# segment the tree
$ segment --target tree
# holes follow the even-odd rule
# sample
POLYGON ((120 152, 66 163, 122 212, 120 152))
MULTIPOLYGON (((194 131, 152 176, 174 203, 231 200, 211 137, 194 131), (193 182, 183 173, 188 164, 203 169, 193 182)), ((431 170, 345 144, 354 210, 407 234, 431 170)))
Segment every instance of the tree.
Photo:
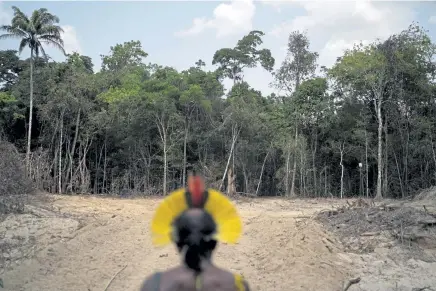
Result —
POLYGON ((93 74, 93 63, 91 58, 87 56, 81 55, 76 52, 67 55, 67 63, 83 70, 87 73, 92 74, 93 74))
MULTIPOLYGON (((228 78, 232 80, 234 86, 243 81, 243 70, 246 68, 254 68, 260 64, 264 69, 270 72, 273 70, 275 59, 273 58, 269 49, 259 49, 258 47, 263 43, 262 38, 265 34, 261 31, 254 30, 249 33, 239 40, 235 48, 224 48, 215 52, 212 63, 214 65, 218 65, 217 75, 223 78, 228 78)), ((234 157, 234 149, 239 133, 241 130, 241 124, 235 123, 233 120, 232 129, 232 140, 229 158, 227 164, 225 174, 227 171, 229 181, 235 181, 235 171, 232 166, 228 172, 230 157, 234 157)), ((228 188, 229 193, 235 191, 228 188)), ((234 184, 229 182, 229 185, 234 184)), ((223 186, 223 180, 221 184, 223 186)))
POLYGON ((128 67, 133 67, 141 65, 144 57, 145 58, 149 55, 142 48, 140 41, 129 41, 122 44, 117 44, 110 48, 110 55, 101 55, 102 61, 102 71, 106 71, 119 72, 128 67))
POLYGON ((186 87, 186 84, 177 71, 172 68, 166 67, 157 70, 149 81, 144 84, 144 89, 147 95, 147 102, 150 103, 158 133, 161 141, 163 157, 163 195, 167 195, 168 184, 168 171, 169 159, 168 159, 172 144, 170 142, 175 139, 174 134, 177 132, 175 128, 181 120, 179 115, 176 109, 177 103, 186 87))
POLYGON ((324 78, 317 77, 303 81, 293 96, 292 101, 290 104, 292 107, 292 111, 298 112, 298 118, 300 126, 300 130, 306 137, 307 142, 310 149, 310 153, 312 165, 311 171, 313 174, 313 178, 310 183, 312 187, 311 191, 314 195, 318 193, 317 182, 317 176, 318 172, 317 167, 317 156, 319 145, 319 138, 331 124, 334 110, 334 105, 330 94, 327 93, 328 87, 327 80, 324 78))
POLYGON ((259 187, 262 176, 263 168, 258 166, 265 164, 258 161, 265 161, 271 144, 271 136, 268 126, 269 124, 265 115, 265 111, 267 103, 260 92, 251 88, 247 82, 242 82, 234 85, 228 95, 227 100, 228 105, 224 112, 227 120, 225 127, 227 137, 230 132, 232 137, 229 157, 227 161, 226 171, 237 171, 243 174, 236 179, 233 175, 229 175, 228 184, 228 191, 230 194, 236 192, 236 184, 240 185, 241 191, 246 193, 256 191, 255 189, 259 187), (236 138, 239 144, 236 147, 236 138), (257 178, 259 181, 255 188, 257 178))
POLYGON ((81 55, 75 54, 69 55, 67 61, 56 66, 57 78, 53 78, 50 88, 50 96, 52 97, 39 107, 41 120, 50 123, 56 122, 53 128, 59 127, 58 166, 58 192, 62 194, 66 190, 71 193, 73 189, 72 180, 74 179, 78 182, 75 190, 84 193, 89 187, 82 177, 87 174, 83 173, 83 161, 86 157, 86 153, 77 163, 77 171, 74 168, 74 159, 76 155, 77 144, 81 141, 80 137, 86 135, 81 132, 91 132, 92 128, 81 128, 82 118, 91 106, 89 98, 90 92, 89 80, 92 75, 89 71, 87 58, 81 55), (67 139, 71 134, 72 140, 67 139), (75 174, 81 171, 81 175, 75 174))
POLYGON ((319 54, 316 52, 311 52, 309 49, 310 42, 306 34, 298 31, 294 31, 289 35, 287 53, 285 58, 280 67, 275 73, 275 83, 272 84, 280 90, 284 90, 288 96, 297 90, 300 84, 314 75, 317 65, 317 61, 319 54))
POLYGON ((38 57, 40 53, 44 56, 46 55, 43 45, 51 45, 58 49, 65 54, 63 43, 61 36, 63 29, 58 25, 59 21, 58 17, 50 13, 45 8, 41 8, 33 12, 30 18, 23 13, 19 8, 13 6, 14 16, 11 25, 4 25, 0 27, 0 29, 7 33, 0 35, 0 39, 15 38, 21 39, 19 46, 19 54, 23 51, 26 46, 30 48, 30 90, 29 113, 28 135, 27 139, 26 160, 26 167, 29 171, 30 163, 30 154, 33 108, 33 66, 34 56, 38 57))
POLYGON ((184 129, 183 164, 182 182, 185 187, 186 175, 187 153, 187 144, 188 140, 189 130, 191 126, 192 120, 195 116, 198 116, 200 112, 211 112, 211 104, 210 100, 206 99, 203 92, 202 88, 198 85, 190 85, 188 89, 181 94, 180 98, 180 102, 182 106, 182 111, 184 118, 184 123, 185 131, 184 129))
POLYGON ((377 44, 373 44, 365 47, 359 45, 352 50, 347 51, 337 64, 332 69, 330 74, 345 86, 352 86, 354 90, 358 91, 360 96, 367 98, 373 103, 375 109, 378 126, 377 137, 378 135, 377 172, 377 182, 376 199, 382 198, 382 182, 383 160, 383 155, 382 146, 383 142, 382 138, 383 134, 383 121, 382 108, 385 101, 384 96, 389 80, 387 65, 387 60, 384 54, 377 49, 377 44))
MULTIPOLYGON (((317 66, 316 62, 318 57, 318 53, 309 51, 309 41, 306 34, 298 31, 294 31, 289 36, 287 54, 285 59, 277 71, 274 76, 275 80, 275 87, 286 92, 287 96, 290 96, 297 91, 301 83, 302 82, 313 75, 317 66)), ((295 182, 297 162, 296 153, 294 153, 294 161, 292 175, 292 182, 290 192, 285 194, 292 196, 295 196, 295 182)), ((298 119, 299 113, 294 111, 294 119, 293 121, 295 129, 295 134, 294 143, 297 143, 298 137, 298 129, 299 121, 298 119)), ((286 184, 286 191, 288 191, 289 182, 287 178, 285 182, 286 184)), ((288 159, 291 157, 288 154, 288 159)), ((287 164, 290 162, 287 159, 287 164)))
POLYGON ((243 80, 243 72, 244 68, 251 68, 255 67, 259 64, 267 71, 271 72, 274 66, 275 61, 269 49, 257 49, 263 42, 261 37, 264 36, 264 32, 255 30, 246 35, 238 41, 236 47, 232 48, 223 48, 215 52, 212 63, 214 65, 219 65, 218 70, 217 70, 220 76, 231 79, 235 83, 243 80))

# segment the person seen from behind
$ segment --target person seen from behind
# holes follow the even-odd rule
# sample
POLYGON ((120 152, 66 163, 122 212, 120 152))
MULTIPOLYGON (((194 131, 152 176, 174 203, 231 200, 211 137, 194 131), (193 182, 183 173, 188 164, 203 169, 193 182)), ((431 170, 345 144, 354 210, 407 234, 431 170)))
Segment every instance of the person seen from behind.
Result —
POLYGON ((180 189, 173 192, 158 206, 151 224, 151 228, 153 243, 158 246, 164 246, 174 242, 179 254, 182 258, 182 264, 164 272, 157 272, 147 278, 141 287, 141 291, 250 291, 248 284, 241 275, 230 272, 215 266, 212 262, 212 255, 217 245, 218 241, 233 244, 237 242, 242 232, 242 221, 236 209, 232 203, 224 194, 212 189, 206 189, 202 177, 190 175, 188 179, 188 189, 180 189))

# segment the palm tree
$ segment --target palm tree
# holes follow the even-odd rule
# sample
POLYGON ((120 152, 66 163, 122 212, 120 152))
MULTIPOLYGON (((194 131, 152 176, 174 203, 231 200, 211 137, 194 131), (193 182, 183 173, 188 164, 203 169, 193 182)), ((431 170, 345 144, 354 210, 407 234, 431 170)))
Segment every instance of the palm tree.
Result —
POLYGON ((16 38, 21 39, 19 46, 19 53, 21 53, 25 47, 30 47, 30 93, 29 116, 26 157, 26 169, 30 171, 30 150, 32 125, 33 103, 33 66, 34 56, 38 57, 41 53, 46 58, 48 58, 42 45, 51 45, 58 49, 65 54, 64 45, 61 35, 63 29, 58 25, 59 21, 58 17, 48 12, 44 7, 34 11, 29 19, 19 8, 12 6, 14 12, 14 16, 11 22, 11 25, 6 25, 0 26, 0 30, 7 33, 0 35, 0 40, 3 39, 16 38))

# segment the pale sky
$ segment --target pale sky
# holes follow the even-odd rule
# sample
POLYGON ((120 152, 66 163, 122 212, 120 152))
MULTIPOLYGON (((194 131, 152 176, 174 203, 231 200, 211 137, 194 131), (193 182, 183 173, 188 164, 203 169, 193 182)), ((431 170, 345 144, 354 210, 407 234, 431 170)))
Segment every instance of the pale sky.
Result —
MULTIPOLYGON (((359 41, 370 42, 378 38, 383 39, 406 28, 414 21, 426 28, 434 41, 436 41, 436 2, 400 1, 395 2, 362 0, 358 1, 268 1, 234 0, 232 1, 143 1, 122 2, 86 1, 67 2, 63 1, 26 1, 22 2, 10 1, 0 1, 0 25, 9 23, 12 16, 11 6, 15 5, 28 15, 34 10, 43 7, 59 17, 65 32, 63 36, 67 52, 76 51, 93 59, 95 69, 99 70, 101 63, 100 54, 109 54, 110 46, 132 40, 140 40, 144 49, 149 55, 145 62, 153 62, 174 67, 179 70, 189 68, 199 59, 205 60, 208 69, 214 69, 211 63, 214 52, 222 47, 234 47, 238 39, 251 30, 260 30, 265 32, 263 47, 270 49, 276 61, 276 69, 285 57, 287 38, 290 32, 296 30, 307 30, 311 43, 311 49, 320 53, 319 65, 331 66, 346 48, 350 48, 359 41)), ((268 86, 273 79, 270 74, 259 68, 245 70, 245 79, 254 88, 268 94, 275 90, 268 86)), ((0 49, 18 49, 18 40, 1 40, 0 49)), ((52 49, 47 49, 48 54, 57 61, 63 60, 62 55, 52 49)), ((27 58, 30 52, 26 49, 22 54, 22 58, 27 58)), ((227 89, 231 82, 225 82, 227 89)))

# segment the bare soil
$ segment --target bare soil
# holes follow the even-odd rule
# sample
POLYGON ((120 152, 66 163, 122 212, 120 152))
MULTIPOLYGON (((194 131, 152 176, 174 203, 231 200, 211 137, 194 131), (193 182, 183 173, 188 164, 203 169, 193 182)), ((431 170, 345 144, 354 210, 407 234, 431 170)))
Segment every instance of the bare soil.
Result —
MULTIPOLYGON (((249 282, 253 290, 275 291, 296 290, 343 290, 343 285, 352 278, 361 277, 361 282, 352 286, 347 290, 409 290, 427 287, 436 289, 436 278, 435 247, 430 241, 408 239, 403 228, 388 223, 381 206, 357 207, 346 206, 345 201, 329 200, 240 199, 236 202, 244 221, 244 235, 237 246, 220 245, 215 256, 215 261, 218 265, 243 274, 249 282), (359 224, 369 211, 373 211, 372 217, 375 227, 359 224), (337 213, 328 215, 326 209, 337 213), (377 220, 384 222, 377 225, 377 220)), ((154 272, 178 264, 179 260, 174 247, 158 248, 152 247, 149 231, 150 218, 160 199, 125 199, 73 196, 51 196, 53 201, 28 204, 24 214, 9 214, 0 224, 0 276, 3 280, 5 290, 54 291, 71 290, 98 291, 111 290, 138 290, 145 277, 154 272)), ((421 210, 423 202, 429 210, 436 201, 409 202, 406 218, 416 214, 412 209, 421 210)), ((424 228, 429 239, 434 229, 430 223, 424 228)), ((405 204, 394 209, 404 209, 405 204)))

